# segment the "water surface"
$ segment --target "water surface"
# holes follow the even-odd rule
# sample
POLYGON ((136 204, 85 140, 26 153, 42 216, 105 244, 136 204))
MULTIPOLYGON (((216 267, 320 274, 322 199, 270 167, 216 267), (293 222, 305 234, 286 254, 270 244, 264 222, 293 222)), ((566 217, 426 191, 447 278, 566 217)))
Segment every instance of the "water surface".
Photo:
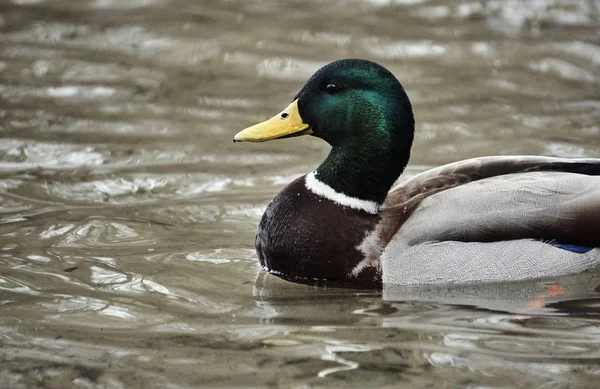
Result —
POLYGON ((253 244, 255 228, 268 202, 285 184, 315 167, 329 151, 324 142, 308 137, 258 144, 232 144, 232 136, 240 129, 281 111, 313 71, 333 60, 350 57, 370 58, 397 74, 411 98, 417 120, 417 136, 407 176, 444 163, 475 156, 505 154, 539 154, 569 157, 600 157, 600 1, 429 1, 425 0, 303 1, 79 0, 3 0, 0 11, 0 388, 368 388, 595 388, 600 374, 600 272, 520 284, 459 288, 401 288, 379 292, 307 287, 283 282, 258 270, 253 244))

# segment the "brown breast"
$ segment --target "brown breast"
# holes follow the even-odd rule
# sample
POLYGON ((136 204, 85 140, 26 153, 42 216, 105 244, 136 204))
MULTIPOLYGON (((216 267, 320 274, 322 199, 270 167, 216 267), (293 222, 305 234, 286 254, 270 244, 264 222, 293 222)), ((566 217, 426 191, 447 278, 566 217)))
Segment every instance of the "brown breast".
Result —
POLYGON ((305 175, 291 183, 278 194, 266 209, 259 226, 256 237, 256 248, 261 265, 268 271, 282 278, 295 282, 320 285, 352 287, 381 287, 381 280, 378 267, 367 267, 357 275, 352 275, 352 270, 365 258, 357 247, 380 220, 379 216, 340 205, 317 195, 308 190, 305 185, 305 175))

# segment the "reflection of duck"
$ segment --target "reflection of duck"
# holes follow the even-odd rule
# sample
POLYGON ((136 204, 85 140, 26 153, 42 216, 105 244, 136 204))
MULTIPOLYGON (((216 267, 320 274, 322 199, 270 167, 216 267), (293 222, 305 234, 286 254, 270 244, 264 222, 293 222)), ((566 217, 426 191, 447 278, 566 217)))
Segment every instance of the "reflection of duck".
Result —
POLYGON ((332 325, 337 324, 345 326, 356 324, 364 320, 368 315, 362 314, 357 311, 369 310, 374 305, 382 304, 381 292, 373 290, 366 290, 331 288, 315 288, 286 282, 271 276, 264 272, 259 272, 256 277, 252 293, 257 309, 252 312, 264 322, 293 323, 311 323, 317 325, 332 325), (324 317, 323 312, 328 312, 324 317))
MULTIPOLYGON (((500 282, 490 284, 446 285, 384 285, 383 293, 356 289, 315 288, 287 283, 262 272, 258 274, 254 282, 253 295, 259 310, 257 311, 263 320, 277 321, 296 320, 323 324, 342 323, 346 325, 363 321, 367 317, 373 318, 374 323, 384 323, 374 318, 385 319, 386 326, 393 326, 406 320, 407 312, 410 321, 416 313, 440 309, 446 312, 447 306, 464 307, 474 307, 488 311, 519 314, 514 319, 543 314, 568 314, 578 310, 582 315, 597 314, 600 298, 600 272, 595 271, 581 274, 557 277, 547 280, 536 280, 500 282), (329 312, 324 318, 323 312, 329 312)), ((445 316, 445 312, 438 315, 427 315, 433 318, 445 316)), ((457 314, 448 313, 453 317, 457 314)))
POLYGON ((497 312, 508 312, 526 316, 540 314, 569 313, 569 309, 562 309, 560 306, 581 305, 583 310, 595 311, 593 305, 600 298, 600 294, 597 289, 600 284, 600 272, 595 271, 581 274, 562 276, 544 280, 529 280, 490 283, 453 285, 385 285, 383 291, 383 300, 394 306, 394 302, 413 301, 424 303, 429 302, 441 303, 447 305, 470 306, 497 312))
POLYGON ((326 65, 312 76, 285 110, 273 118, 239 132, 233 140, 256 142, 308 134, 321 138, 332 146, 331 153, 317 169, 291 183, 279 193, 265 211, 257 233, 256 246, 261 264, 274 275, 296 282, 345 286, 374 287, 383 284, 454 283, 515 280, 574 273, 600 265, 600 159, 566 159, 543 157, 489 157, 466 160, 430 170, 402 183, 393 192, 387 193, 408 162, 414 133, 414 120, 410 102, 402 86, 390 72, 375 63, 362 60, 343 60, 326 65))

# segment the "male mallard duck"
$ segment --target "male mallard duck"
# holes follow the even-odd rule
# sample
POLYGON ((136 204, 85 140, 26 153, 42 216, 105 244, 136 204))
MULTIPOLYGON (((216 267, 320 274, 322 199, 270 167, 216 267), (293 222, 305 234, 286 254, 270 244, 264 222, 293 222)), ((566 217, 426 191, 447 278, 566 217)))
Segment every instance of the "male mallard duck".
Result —
POLYGON ((388 193, 408 162, 414 134, 414 119, 410 101, 402 86, 392 73, 376 63, 364 60, 349 59, 334 62, 320 69, 309 79, 286 109, 267 121, 247 128, 235 135, 234 141, 258 142, 310 134, 324 140, 333 147, 327 159, 312 172, 293 181, 278 194, 266 209, 258 228, 255 244, 261 265, 272 274, 294 282, 351 287, 380 287, 384 284, 461 283, 519 280, 575 273, 600 265, 600 159, 571 159, 525 156, 501 156, 470 159, 432 169, 404 182, 388 193))

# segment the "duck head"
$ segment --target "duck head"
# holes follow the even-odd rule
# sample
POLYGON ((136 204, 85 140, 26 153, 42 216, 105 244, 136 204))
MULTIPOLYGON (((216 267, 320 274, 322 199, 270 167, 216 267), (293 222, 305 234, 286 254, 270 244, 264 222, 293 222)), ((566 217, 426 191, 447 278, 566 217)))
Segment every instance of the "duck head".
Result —
POLYGON ((382 204, 390 188, 407 165, 414 136, 414 118, 410 101, 401 84, 391 72, 374 62, 356 59, 346 59, 331 63, 318 70, 304 85, 287 108, 268 120, 245 129, 235 135, 234 141, 255 142, 306 135, 311 135, 322 139, 333 146, 329 156, 314 172, 316 179, 338 192, 350 197, 382 204))

